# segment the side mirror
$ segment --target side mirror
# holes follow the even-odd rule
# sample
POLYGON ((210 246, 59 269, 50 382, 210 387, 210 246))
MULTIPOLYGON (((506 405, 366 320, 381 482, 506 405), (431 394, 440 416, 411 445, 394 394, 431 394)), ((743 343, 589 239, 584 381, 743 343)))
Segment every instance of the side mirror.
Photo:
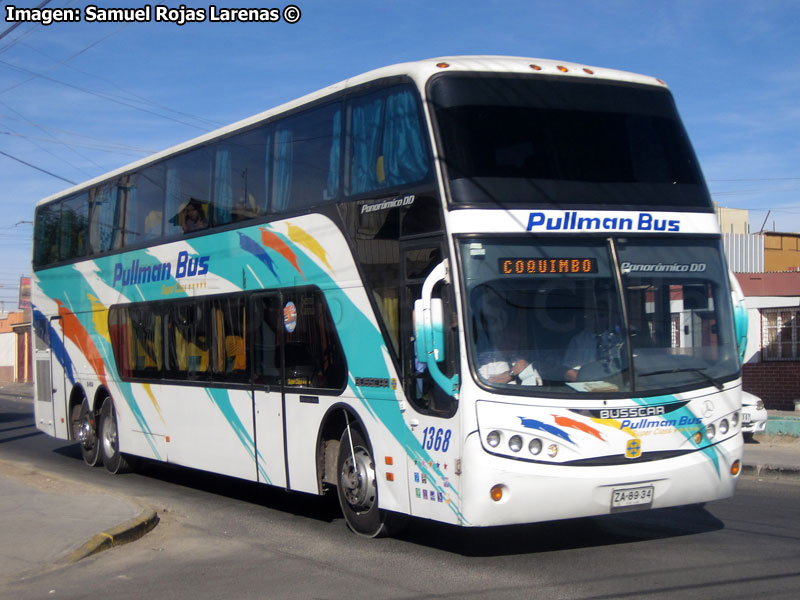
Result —
POLYGON ((736 341, 738 347, 740 363, 743 363, 746 351, 748 336, 748 315, 743 292, 733 272, 729 272, 729 276, 733 308, 733 313, 735 329, 736 341))
POLYGON ((449 281, 447 262, 443 261, 433 269, 424 282, 420 299, 416 300, 414 304, 415 349, 417 361, 425 366, 436 384, 449 395, 455 397, 458 389, 458 376, 447 377, 441 370, 437 364, 445 359, 445 343, 443 305, 441 298, 432 298, 432 290, 439 281, 449 281))
POLYGON ((432 354, 435 362, 442 362, 445 357, 445 348, 443 318, 443 304, 440 298, 430 298, 430 323, 425 320, 422 300, 416 300, 414 304, 414 314, 417 360, 426 364, 428 354, 432 354))

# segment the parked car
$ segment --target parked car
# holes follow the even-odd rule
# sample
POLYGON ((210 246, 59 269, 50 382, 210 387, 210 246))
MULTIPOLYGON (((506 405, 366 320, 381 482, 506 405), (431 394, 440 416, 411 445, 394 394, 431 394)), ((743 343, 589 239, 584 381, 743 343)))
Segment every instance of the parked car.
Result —
POLYGON ((758 397, 748 392, 742 391, 742 431, 746 441, 752 441, 754 434, 765 431, 768 416, 762 400, 758 397))

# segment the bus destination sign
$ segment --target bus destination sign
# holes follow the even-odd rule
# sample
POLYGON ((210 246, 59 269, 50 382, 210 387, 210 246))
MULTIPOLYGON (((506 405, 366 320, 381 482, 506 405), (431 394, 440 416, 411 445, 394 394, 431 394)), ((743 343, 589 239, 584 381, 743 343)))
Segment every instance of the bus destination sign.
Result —
POLYGON ((521 257, 499 258, 499 272, 504 275, 550 275, 554 274, 573 275, 598 273, 597 259, 585 257, 567 257, 545 258, 521 257))

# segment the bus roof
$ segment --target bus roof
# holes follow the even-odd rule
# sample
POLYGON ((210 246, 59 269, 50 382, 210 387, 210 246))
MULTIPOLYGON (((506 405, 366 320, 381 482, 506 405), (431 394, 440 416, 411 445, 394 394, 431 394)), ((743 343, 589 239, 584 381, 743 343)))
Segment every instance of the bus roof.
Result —
POLYGON ((256 124, 274 116, 294 109, 340 91, 380 79, 398 76, 407 76, 416 82, 420 89, 424 89, 425 82, 433 75, 444 72, 476 72, 536 74, 553 76, 601 79, 667 87, 662 80, 648 76, 612 69, 556 60, 507 56, 476 55, 441 57, 401 63, 375 69, 331 85, 257 114, 176 145, 41 199, 37 205, 93 187, 107 180, 225 135, 256 124))

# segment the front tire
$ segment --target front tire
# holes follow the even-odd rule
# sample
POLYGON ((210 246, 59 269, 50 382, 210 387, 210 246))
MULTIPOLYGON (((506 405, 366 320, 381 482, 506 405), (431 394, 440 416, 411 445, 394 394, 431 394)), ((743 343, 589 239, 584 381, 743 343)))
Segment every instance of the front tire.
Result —
POLYGON ((114 474, 128 472, 130 468, 126 459, 120 451, 119 446, 118 430, 116 413, 113 401, 110 397, 106 397, 103 402, 101 407, 99 421, 99 447, 104 466, 109 473, 114 474))
POLYGON ((93 467, 98 465, 99 457, 99 441, 97 437, 97 426, 95 414, 91 411, 87 400, 83 399, 82 403, 74 405, 71 412, 72 434, 73 439, 80 443, 82 457, 86 465, 93 467))
POLYGON ((338 481, 337 486, 337 493, 341 509, 348 527, 355 533, 368 537, 377 537, 385 535, 385 528, 378 505, 377 479, 374 462, 368 442, 359 429, 352 426, 345 430, 340 440, 337 464, 338 481))

